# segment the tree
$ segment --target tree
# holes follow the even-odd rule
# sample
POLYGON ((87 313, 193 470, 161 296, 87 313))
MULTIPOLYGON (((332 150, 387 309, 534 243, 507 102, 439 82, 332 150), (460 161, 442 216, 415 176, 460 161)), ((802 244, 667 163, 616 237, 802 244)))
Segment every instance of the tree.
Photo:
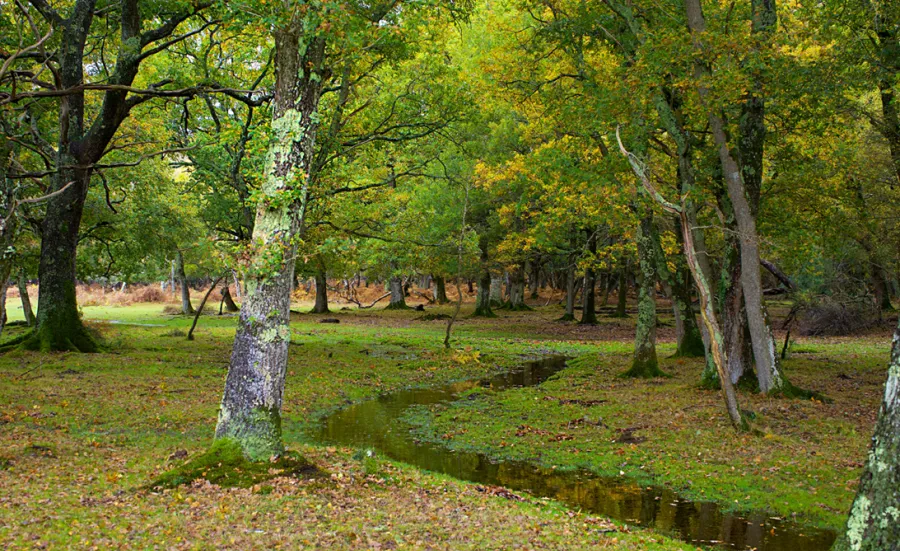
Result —
POLYGON ((894 333, 890 359, 883 397, 863 474, 844 530, 832 549, 836 551, 878 551, 897 548, 900 537, 900 524, 897 519, 900 502, 897 493, 900 482, 900 321, 894 333))
MULTIPOLYGON (((51 85, 29 78, 30 90, 7 93, 4 104, 55 98, 59 100, 59 122, 55 132, 57 143, 51 170, 38 174, 52 177, 51 191, 61 191, 48 201, 42 229, 37 326, 24 342, 25 347, 44 350, 97 351, 97 345, 84 327, 78 314, 75 294, 76 254, 84 206, 93 173, 119 128, 135 108, 157 96, 185 95, 184 90, 164 90, 167 79, 142 89, 133 86, 145 60, 198 33, 210 23, 200 24, 191 30, 176 35, 181 25, 211 4, 202 2, 192 5, 165 3, 152 10, 143 9, 139 0, 122 0, 107 18, 118 17, 114 25, 104 26, 99 40, 107 40, 106 31, 118 26, 118 52, 112 70, 104 64, 98 74, 85 76, 97 11, 96 0, 76 0, 64 14, 44 0, 32 0, 31 5, 60 40, 56 51, 41 49, 28 59, 39 67, 50 67, 57 80, 51 85), (87 91, 101 91, 100 107, 87 99, 87 91)), ((48 140, 39 136, 43 146, 48 140)))

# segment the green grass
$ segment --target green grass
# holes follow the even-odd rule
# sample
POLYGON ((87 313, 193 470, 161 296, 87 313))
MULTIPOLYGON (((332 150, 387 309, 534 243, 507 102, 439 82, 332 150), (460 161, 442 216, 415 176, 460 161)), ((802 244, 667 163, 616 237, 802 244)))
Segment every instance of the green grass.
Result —
MULTIPOLYGON (((685 545, 648 532, 627 533, 605 521, 529 497, 521 503, 479 491, 477 487, 376 458, 353 459, 359 450, 321 448, 303 440, 307 428, 332 409, 391 390, 481 376, 519 364, 522 358, 550 353, 583 354, 594 348, 586 338, 548 339, 540 314, 510 314, 489 322, 461 320, 452 352, 442 350, 443 322, 416 321, 419 312, 341 312, 339 325, 318 324, 318 316, 298 316, 292 324, 293 340, 284 408, 284 430, 287 444, 327 476, 278 477, 243 488, 222 488, 204 481, 156 492, 141 489, 162 474, 198 458, 209 448, 230 353, 235 318, 202 316, 194 342, 173 334, 186 331, 191 319, 161 315, 162 305, 137 305, 125 307, 85 307, 84 318, 104 336, 104 352, 97 354, 43 354, 14 350, 0 357, 0 548, 112 548, 123 549, 322 548, 477 549, 688 549, 685 545), (112 324, 111 320, 145 325, 112 324)), ((18 327, 5 330, 3 340, 13 338, 26 329, 18 327)))
POLYGON ((717 501, 731 511, 762 510, 821 527, 840 529, 852 502, 881 395, 889 341, 843 339, 836 342, 809 341, 795 348, 795 356, 784 363, 784 371, 796 385, 825 393, 834 403, 768 398, 741 392, 741 405, 755 414, 756 435, 738 434, 730 429, 719 393, 701 390, 696 386, 703 360, 663 360, 660 367, 673 377, 647 381, 621 379, 620 374, 628 365, 629 357, 611 347, 579 357, 570 367, 542 385, 500 393, 482 392, 446 407, 418 408, 407 419, 420 439, 439 442, 454 449, 483 451, 497 458, 528 459, 559 468, 584 468, 605 476, 626 476, 647 484, 664 484, 693 499, 717 501), (642 442, 618 442, 625 429, 631 429, 642 442), (590 406, 560 402, 560 398, 604 401, 590 406))

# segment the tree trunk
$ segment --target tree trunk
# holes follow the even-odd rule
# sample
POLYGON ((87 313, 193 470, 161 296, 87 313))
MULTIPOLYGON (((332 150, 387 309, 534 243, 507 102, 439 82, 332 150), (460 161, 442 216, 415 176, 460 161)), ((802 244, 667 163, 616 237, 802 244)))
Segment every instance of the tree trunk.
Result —
POLYGON ((0 283, 0 334, 1 336, 8 319, 6 304, 8 287, 8 270, 5 278, 2 273, 0 276, 1 280, 0 283))
MULTIPOLYGON (((676 262, 675 272, 670 272, 665 254, 661 246, 658 230, 654 224, 653 231, 657 272, 660 279, 668 289, 668 293, 672 303, 673 312, 676 322, 676 352, 673 357, 702 357, 706 353, 701 332, 698 326, 692 302, 693 281, 688 268, 682 261, 676 262)), ((682 232, 680 228, 676 228, 677 241, 683 250, 683 243, 682 232)), ((680 220, 675 223, 680 225, 680 220)))
POLYGON ((871 277, 875 293, 876 305, 879 312, 892 311, 893 307, 891 300, 890 292, 884 270, 881 265, 875 262, 870 262, 871 270, 871 277))
POLYGON ((584 325, 593 325, 597 324, 595 291, 596 283, 596 276, 593 263, 596 259, 597 245, 597 235, 596 231, 591 230, 588 236, 587 247, 590 257, 588 265, 585 270, 582 298, 582 316, 579 324, 584 325))
POLYGON ((655 288, 657 277, 653 223, 652 211, 641 219, 637 239, 639 265, 638 288, 639 292, 638 309, 638 318, 636 328, 635 347, 631 369, 624 374, 629 377, 650 378, 664 375, 659 368, 656 350, 656 336, 657 316, 655 294, 655 288))
POLYGON ((178 250, 176 258, 176 275, 181 288, 181 293, 182 315, 193 315, 195 311, 192 305, 190 297, 190 292, 184 267, 184 261, 182 251, 178 250))
POLYGON ((537 299, 539 296, 540 279, 539 281, 540 273, 540 264, 536 261, 530 263, 529 278, 529 282, 530 299, 537 299))
POLYGON ((524 291, 525 283, 524 270, 522 266, 517 266, 509 273, 509 301, 508 305, 509 309, 514 311, 519 310, 527 310, 528 308, 524 301, 524 291))
POLYGON ((216 439, 230 439, 238 444, 249 461, 264 461, 283 453, 281 410, 291 332, 289 325, 291 288, 295 262, 296 238, 302 230, 308 197, 309 174, 315 141, 318 108, 323 79, 321 71, 325 42, 316 33, 304 31, 302 18, 293 18, 291 22, 274 30, 276 79, 272 121, 272 136, 267 153, 265 174, 253 229, 253 241, 258 246, 245 273, 244 298, 216 430, 216 439))
POLYGON ((496 317, 493 311, 491 305, 490 291, 492 279, 490 271, 486 267, 482 273, 479 280, 476 307, 474 315, 480 317, 496 317))
POLYGON ((476 307, 474 315, 480 317, 496 317, 491 306, 491 287, 492 279, 489 264, 488 250, 485 243, 481 241, 480 246, 481 250, 480 261, 482 270, 478 285, 478 294, 476 300, 476 307))
MULTIPOLYGON (((635 174, 639 179, 643 188, 667 211, 680 217, 685 255, 700 296, 701 316, 709 338, 710 356, 721 381, 721 389, 727 412, 733 426, 740 431, 749 430, 749 425, 742 415, 734 388, 726 374, 727 359, 721 329, 718 322, 713 302, 713 294, 703 265, 699 259, 707 254, 703 241, 697 243, 694 239, 695 231, 702 235, 702 229, 698 228, 696 222, 696 211, 690 201, 691 186, 683 179, 680 205, 671 204, 662 197, 651 182, 645 168, 636 161, 619 139, 619 147, 623 154, 629 161, 635 174)), ((671 112, 671 107, 665 102, 658 106, 661 117, 668 120, 674 129, 681 130, 676 124, 671 112)), ((684 157, 683 152, 689 148, 689 142, 684 139, 683 133, 677 133, 675 138, 679 148, 679 159, 685 158, 689 162, 689 157, 684 157)))
POLYGON ((238 312, 240 309, 234 301, 231 295, 229 287, 227 283, 227 276, 225 279, 225 284, 222 290, 223 303, 224 303, 226 311, 231 313, 238 312))
POLYGON ((475 290, 473 281, 470 279, 468 280, 467 281, 467 292, 470 294, 474 293, 475 290))
MULTIPOLYGON (((85 170, 64 169, 59 171, 54 189, 60 189, 70 181, 76 182, 67 189, 47 202, 47 211, 43 222, 39 270, 38 308, 36 330, 22 345, 28 349, 44 351, 67 351, 96 352, 99 348, 84 326, 78 311, 76 295, 76 254, 79 230, 90 174, 85 170)), ((75 159, 62 151, 59 156, 59 164, 63 166, 78 163, 75 159)))
POLYGON ((575 316, 574 312, 575 308, 576 288, 576 257, 573 255, 569 260, 569 264, 566 271, 566 294, 565 313, 560 321, 575 321, 575 316))
POLYGON ((498 275, 496 278, 492 276, 490 290, 490 298, 492 307, 497 306, 497 307, 502 306, 503 302, 502 286, 503 286, 502 276, 498 275))
MULTIPOLYGON (((408 307, 405 301, 405 296, 402 279, 399 275, 392 275, 389 280, 390 302, 386 309, 407 309, 408 307)), ((392 267, 396 265, 392 261, 392 267)))
MULTIPOLYGON (((768 326, 764 309, 756 221, 748 199, 741 168, 729 146, 723 119, 710 104, 709 89, 702 83, 708 73, 708 69, 698 61, 695 65, 695 76, 700 97, 706 105, 709 124, 718 152, 723 174, 739 231, 742 270, 741 282, 760 390, 763 394, 782 390, 784 382, 779 371, 774 340, 768 326)), ((700 0, 685 0, 688 24, 693 40, 695 50, 702 53, 705 48, 702 42, 706 27, 700 0)))
POLYGON ((627 295, 628 271, 627 260, 623 260, 620 271, 618 281, 618 295, 616 312, 613 317, 619 318, 623 318, 627 317, 627 295))
POLYGON ((24 269, 20 269, 18 277, 18 287, 24 316, 26 324, 30 327, 35 325, 35 317, 28 292, 26 275, 24 269))
POLYGON ((325 269, 320 265, 315 274, 315 303, 311 313, 320 314, 329 313, 330 311, 328 303, 327 286, 327 275, 325 269))
POLYGON ((447 296, 446 291, 446 282, 444 276, 433 276, 433 281, 435 289, 435 299, 438 304, 446 304, 450 302, 447 296))
POLYGON ((865 467, 844 531, 833 547, 833 551, 874 551, 897 550, 900 540, 900 524, 898 520, 900 477, 900 322, 894 335, 883 400, 880 408, 865 467))

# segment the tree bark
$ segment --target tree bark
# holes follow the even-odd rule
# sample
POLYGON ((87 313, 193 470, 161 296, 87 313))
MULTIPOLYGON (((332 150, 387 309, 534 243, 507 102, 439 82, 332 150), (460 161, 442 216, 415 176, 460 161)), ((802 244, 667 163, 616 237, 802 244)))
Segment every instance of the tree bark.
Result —
POLYGON ((492 276, 490 290, 490 298, 492 306, 502 306, 503 300, 502 288, 503 284, 502 276, 497 274, 496 278, 492 276))
POLYGON ((637 238, 639 265, 638 288, 639 292, 638 307, 638 316, 636 328, 635 347, 631 369, 624 374, 629 377, 650 378, 659 376, 664 374, 659 368, 656 347, 656 336, 657 316, 655 294, 655 288, 657 277, 653 223, 652 210, 640 220, 637 238))
POLYGON ((491 287, 492 277, 490 271, 488 252, 486 244, 482 242, 481 244, 481 256, 480 254, 481 272, 478 287, 478 291, 474 316, 483 317, 496 317, 491 306, 491 287))
POLYGON ((35 325, 35 317, 28 292, 26 275, 24 269, 20 269, 18 277, 18 287, 26 324, 30 327, 35 325))
POLYGON ((315 274, 315 303, 311 313, 322 314, 331 312, 330 311, 328 303, 327 286, 327 274, 323 265, 320 264, 315 274))
POLYGON ((595 290, 596 284, 596 274, 592 264, 596 260, 597 244, 597 232, 593 230, 589 230, 587 245, 587 249, 590 256, 589 262, 585 270, 582 297, 582 315, 579 324, 584 325, 594 325, 597 323, 595 290))
POLYGON ((253 243, 257 245, 245 274, 244 297, 216 430, 216 439, 231 439, 239 445, 248 461, 263 461, 283 453, 281 413, 290 338, 290 302, 297 238, 302 231, 309 191, 308 186, 317 126, 317 112, 324 78, 321 67, 324 56, 325 40, 303 26, 308 22, 295 16, 286 24, 274 30, 276 78, 272 120, 272 136, 267 153, 265 174, 253 229, 253 243))
POLYGON ((435 289, 435 301, 439 304, 446 304, 450 302, 447 296, 446 291, 446 281, 444 277, 436 275, 432 277, 435 289))
POLYGON ((176 259, 176 275, 181 288, 181 307, 183 315, 191 315, 195 313, 190 297, 190 292, 184 267, 183 252, 178 249, 176 259))
POLYGON ((565 313, 561 319, 561 321, 574 321, 575 317, 576 279, 576 258, 573 254, 569 259, 569 264, 566 270, 566 294, 565 313))
POLYGON ((532 261, 530 264, 529 277, 529 282, 530 299, 536 299, 539 297, 540 277, 540 263, 536 261, 532 261))
POLYGON ((627 260, 623 260, 620 270, 618 281, 618 294, 616 311, 613 317, 619 318, 623 318, 627 317, 627 287, 628 271, 627 260))
POLYGON ((865 468, 843 533, 834 544, 833 551, 873 551, 896 550, 900 544, 900 523, 898 519, 900 507, 900 496, 897 491, 900 486, 900 322, 894 333, 891 354, 882 402, 870 446, 865 468))
MULTIPOLYGON (((388 288, 390 295, 390 302, 386 309, 404 309, 409 308, 405 302, 405 293, 401 276, 392 273, 389 279, 388 288)), ((391 260, 390 266, 391 265, 392 272, 396 272, 397 268, 397 264, 391 260)))
POLYGON ((225 306, 226 311, 231 313, 238 312, 240 309, 234 301, 231 295, 229 287, 227 283, 227 276, 225 279, 225 284, 222 289, 223 302, 225 306))
POLYGON ((530 308, 524 303, 525 280, 524 269, 521 265, 516 267, 509 273, 509 299, 508 308, 513 311, 520 310, 526 310, 530 308))

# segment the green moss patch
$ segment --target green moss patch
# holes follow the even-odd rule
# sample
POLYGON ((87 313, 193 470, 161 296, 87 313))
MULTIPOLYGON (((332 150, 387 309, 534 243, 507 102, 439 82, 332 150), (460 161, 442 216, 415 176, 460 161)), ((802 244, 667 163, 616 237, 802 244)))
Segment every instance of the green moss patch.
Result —
POLYGON ((152 489, 173 488, 182 485, 189 484, 198 479, 202 479, 223 487, 232 487, 247 488, 278 477, 321 477, 321 471, 307 461, 300 455, 294 452, 287 452, 277 459, 272 461, 252 462, 246 459, 239 444, 231 439, 217 439, 207 452, 164 474, 146 486, 152 489))

